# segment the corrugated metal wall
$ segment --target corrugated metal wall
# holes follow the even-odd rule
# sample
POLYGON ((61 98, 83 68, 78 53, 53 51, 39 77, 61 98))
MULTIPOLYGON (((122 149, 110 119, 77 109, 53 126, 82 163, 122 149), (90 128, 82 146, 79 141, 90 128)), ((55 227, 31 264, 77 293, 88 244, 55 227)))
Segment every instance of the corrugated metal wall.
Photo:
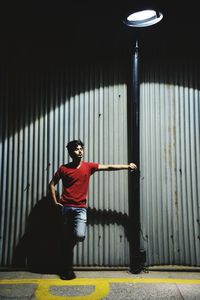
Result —
POLYGON ((170 61, 159 63, 153 62, 144 64, 142 74, 140 118, 140 141, 141 177, 141 245, 147 254, 147 265, 163 265, 167 264, 200 266, 200 79, 200 65, 196 62, 185 61, 178 62, 170 61))
MULTIPOLYGON (((85 160, 114 163, 127 162, 127 89, 122 65, 68 66, 64 68, 38 70, 34 69, 4 68, 1 73, 0 101, 0 127, 1 137, 0 152, 1 166, 0 173, 1 221, 1 239, 0 250, 2 266, 10 266, 14 248, 19 242, 24 233, 30 214, 47 192, 47 185, 57 167, 68 160, 65 145, 70 139, 81 138, 86 144, 85 160)), ((147 258, 146 265, 160 265, 171 264, 200 266, 200 118, 200 65, 189 62, 160 62, 159 66, 155 63, 143 63, 140 99, 140 143, 141 177, 141 248, 146 250, 147 258)), ((119 172, 95 174, 91 181, 89 193, 89 215, 88 234, 86 240, 76 248, 74 261, 76 266, 129 266, 129 247, 124 225, 128 215, 128 175, 126 171, 119 172)), ((45 222, 50 226, 47 214, 42 210, 43 227, 45 222)))
MULTIPOLYGON (((32 210, 47 194, 47 185, 59 165, 69 160, 65 146, 69 140, 80 138, 85 142, 85 160, 103 163, 127 163, 127 93, 124 81, 122 69, 119 65, 111 64, 79 66, 70 65, 65 68, 45 69, 41 70, 31 67, 3 69, 1 75, 0 97, 1 101, 1 117, 0 121, 1 131, 0 157, 1 161, 0 177, 1 217, 1 231, 0 258, 2 267, 11 265, 14 248, 19 242, 25 232, 27 221, 32 210)), ((129 246, 126 235, 123 220, 128 214, 128 175, 126 171, 96 173, 91 180, 88 199, 90 210, 90 217, 87 237, 84 243, 80 243, 75 251, 74 264, 80 266, 125 266, 129 264, 129 246)), ((48 215, 43 212, 41 227, 47 221, 48 215)), ((60 183, 57 190, 61 191, 60 183)))

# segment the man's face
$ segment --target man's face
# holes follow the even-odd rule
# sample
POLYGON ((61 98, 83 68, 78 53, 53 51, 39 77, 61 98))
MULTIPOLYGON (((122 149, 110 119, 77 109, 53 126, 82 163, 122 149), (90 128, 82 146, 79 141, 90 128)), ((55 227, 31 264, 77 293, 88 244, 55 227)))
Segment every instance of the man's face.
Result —
POLYGON ((83 157, 83 153, 84 151, 82 147, 83 146, 78 145, 74 151, 72 151, 71 156, 73 158, 82 158, 83 157))

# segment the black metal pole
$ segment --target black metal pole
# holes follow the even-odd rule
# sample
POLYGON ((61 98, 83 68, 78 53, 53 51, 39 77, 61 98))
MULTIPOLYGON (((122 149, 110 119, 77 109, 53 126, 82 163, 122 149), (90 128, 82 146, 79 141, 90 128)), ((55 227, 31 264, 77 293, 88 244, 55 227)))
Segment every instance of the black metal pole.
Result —
POLYGON ((138 40, 136 40, 134 50, 132 57, 131 70, 130 97, 129 110, 130 108, 129 115, 129 157, 130 161, 136 163, 138 167, 138 171, 130 173, 129 180, 129 231, 130 253, 130 271, 134 273, 138 273, 142 270, 144 263, 144 252, 140 248, 140 170, 140 159, 139 152, 140 154, 139 123, 140 95, 139 63, 139 51, 138 40))
POLYGON ((131 99, 132 105, 132 115, 133 113, 132 120, 133 139, 132 144, 133 158, 139 169, 140 158, 139 157, 139 114, 140 90, 139 69, 139 51, 138 40, 136 40, 132 60, 132 95, 131 99))

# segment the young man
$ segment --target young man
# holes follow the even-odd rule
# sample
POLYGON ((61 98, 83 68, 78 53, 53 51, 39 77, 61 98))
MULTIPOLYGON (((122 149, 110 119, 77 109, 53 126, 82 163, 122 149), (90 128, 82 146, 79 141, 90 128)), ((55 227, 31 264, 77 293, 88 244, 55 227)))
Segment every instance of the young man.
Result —
POLYGON ((73 161, 59 167, 49 184, 50 195, 54 205, 61 209, 63 230, 62 249, 62 266, 60 270, 60 278, 66 280, 75 278, 75 274, 72 270, 73 254, 73 249, 76 243, 85 239, 87 215, 86 206, 89 181, 91 175, 98 171, 131 170, 136 170, 137 166, 133 163, 126 165, 107 165, 83 161, 84 145, 79 139, 68 142, 67 147, 69 154, 73 161), (63 188, 61 199, 57 200, 55 187, 60 179, 62 180, 63 188))

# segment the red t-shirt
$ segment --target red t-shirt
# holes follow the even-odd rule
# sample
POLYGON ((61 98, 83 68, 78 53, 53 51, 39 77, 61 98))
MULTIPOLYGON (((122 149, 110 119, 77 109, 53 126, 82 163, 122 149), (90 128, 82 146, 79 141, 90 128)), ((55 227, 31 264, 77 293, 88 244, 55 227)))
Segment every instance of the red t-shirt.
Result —
POLYGON ((62 194, 59 202, 65 206, 82 207, 86 207, 86 199, 88 191, 89 181, 90 177, 98 168, 99 164, 90 162, 86 162, 82 161, 80 167, 76 168, 71 165, 70 163, 65 165, 60 166, 58 170, 56 172, 53 177, 53 180, 57 183, 62 178, 63 188, 62 194))

